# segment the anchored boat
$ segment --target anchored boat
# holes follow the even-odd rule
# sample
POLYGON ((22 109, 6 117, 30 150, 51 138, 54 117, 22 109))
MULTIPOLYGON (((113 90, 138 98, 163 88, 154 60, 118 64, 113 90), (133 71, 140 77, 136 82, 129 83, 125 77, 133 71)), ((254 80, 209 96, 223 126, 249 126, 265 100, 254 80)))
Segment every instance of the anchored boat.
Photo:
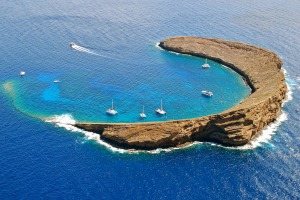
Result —
POLYGON ((112 101, 112 107, 107 110, 106 111, 107 114, 114 115, 118 113, 114 108, 113 105, 113 99, 112 101))
POLYGON ((206 69, 211 67, 210 66, 207 62, 207 57, 206 60, 205 64, 201 65, 203 66, 201 67, 206 69))
POLYGON ((212 92, 207 90, 203 90, 202 93, 204 95, 209 97, 213 96, 213 93, 212 92))
POLYGON ((146 118, 146 114, 144 112, 144 104, 143 106, 143 110, 141 114, 140 112, 140 117, 142 118, 146 118))
POLYGON ((156 110, 157 113, 161 115, 165 115, 166 113, 167 112, 163 110, 162 101, 161 99, 161 107, 156 110))

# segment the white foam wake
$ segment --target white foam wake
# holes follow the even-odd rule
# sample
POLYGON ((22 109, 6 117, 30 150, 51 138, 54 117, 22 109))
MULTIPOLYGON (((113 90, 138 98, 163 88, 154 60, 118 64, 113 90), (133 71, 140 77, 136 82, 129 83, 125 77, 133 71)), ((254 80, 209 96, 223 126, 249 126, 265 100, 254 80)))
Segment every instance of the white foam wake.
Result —
POLYGON ((80 46, 76 44, 73 44, 71 47, 75 50, 82 52, 84 52, 90 54, 99 56, 103 57, 110 58, 110 57, 100 54, 90 49, 80 46))

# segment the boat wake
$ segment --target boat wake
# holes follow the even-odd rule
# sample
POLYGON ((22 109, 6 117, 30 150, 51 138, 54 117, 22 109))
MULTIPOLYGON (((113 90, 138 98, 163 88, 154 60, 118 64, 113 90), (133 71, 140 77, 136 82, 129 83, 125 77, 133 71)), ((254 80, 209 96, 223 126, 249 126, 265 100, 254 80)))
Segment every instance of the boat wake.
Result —
POLYGON ((108 58, 109 58, 111 57, 100 54, 95 51, 85 47, 80 46, 74 43, 71 43, 71 48, 77 51, 78 51, 90 54, 103 57, 108 58))

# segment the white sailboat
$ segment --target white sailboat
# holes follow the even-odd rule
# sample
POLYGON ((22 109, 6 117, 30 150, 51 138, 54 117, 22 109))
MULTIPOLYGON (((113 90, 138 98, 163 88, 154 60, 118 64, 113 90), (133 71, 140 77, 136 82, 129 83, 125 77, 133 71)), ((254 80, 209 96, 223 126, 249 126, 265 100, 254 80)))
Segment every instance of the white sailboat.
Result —
POLYGON ((112 107, 106 110, 106 113, 112 115, 114 115, 118 113, 114 108, 113 105, 113 98, 112 100, 112 107))
POLYGON ((146 118, 146 114, 144 112, 144 104, 143 106, 143 110, 141 114, 140 112, 140 117, 142 118, 146 118))
POLYGON ((205 64, 201 65, 203 66, 201 67, 206 69, 211 67, 210 66, 207 62, 207 57, 206 60, 205 64))
POLYGON ((163 110, 162 103, 162 99, 161 102, 161 107, 156 110, 157 113, 161 115, 165 115, 166 113, 167 112, 163 110))

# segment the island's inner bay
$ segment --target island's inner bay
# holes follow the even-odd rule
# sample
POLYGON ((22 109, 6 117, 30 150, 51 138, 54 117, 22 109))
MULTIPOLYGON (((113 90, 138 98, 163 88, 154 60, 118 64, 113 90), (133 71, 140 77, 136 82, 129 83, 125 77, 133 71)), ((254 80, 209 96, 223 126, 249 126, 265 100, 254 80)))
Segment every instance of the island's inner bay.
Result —
POLYGON ((251 90, 237 73, 214 61, 208 59, 209 69, 201 66, 206 63, 205 58, 176 54, 166 51, 154 46, 147 46, 131 58, 126 60, 109 54, 102 54, 96 50, 76 44, 76 48, 71 48, 68 44, 64 44, 65 60, 53 61, 52 67, 42 63, 42 68, 36 72, 29 67, 25 68, 26 76, 19 77, 17 72, 15 77, 3 83, 3 88, 12 100, 15 107, 28 115, 44 119, 68 114, 77 122, 110 123, 131 123, 165 121, 187 119, 210 115, 222 112, 238 104, 250 95, 251 90), (105 111, 112 106, 112 99, 114 104, 114 108, 119 113, 115 115, 108 115, 105 111), (161 107, 161 102, 166 114, 161 116, 154 111, 161 107), (213 92, 213 96, 209 97, 202 94, 203 89, 213 92), (147 118, 140 118, 143 107, 147 118))

